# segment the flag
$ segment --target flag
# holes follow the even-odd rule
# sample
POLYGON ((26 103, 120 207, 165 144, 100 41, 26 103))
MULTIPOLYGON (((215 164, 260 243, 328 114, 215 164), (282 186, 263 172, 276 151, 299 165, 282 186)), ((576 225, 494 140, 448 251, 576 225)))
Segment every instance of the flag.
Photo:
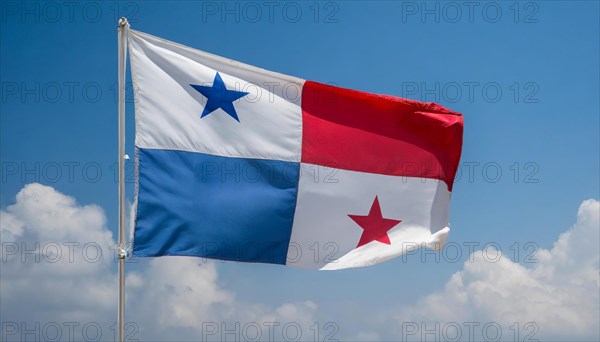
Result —
POLYGON ((347 89, 276 73, 204 52, 130 29, 128 41, 135 94, 136 204, 132 255, 145 257, 176 255, 251 262, 281 264, 310 269, 338 269, 371 265, 421 247, 440 249, 447 239, 451 191, 462 148, 463 117, 459 114, 436 104, 347 89))

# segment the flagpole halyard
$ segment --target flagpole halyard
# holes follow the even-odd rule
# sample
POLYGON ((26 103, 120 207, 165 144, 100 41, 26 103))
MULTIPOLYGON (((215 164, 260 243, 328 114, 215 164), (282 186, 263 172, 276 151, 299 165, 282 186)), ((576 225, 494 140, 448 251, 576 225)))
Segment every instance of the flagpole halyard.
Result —
POLYGON ((117 323, 118 337, 117 341, 124 342, 125 296, 125 259, 126 255, 125 240, 125 187, 124 180, 125 146, 125 88, 126 66, 126 55, 127 47, 126 36, 129 25, 127 19, 123 17, 119 19, 118 34, 118 136, 118 217, 118 288, 118 312, 117 323))

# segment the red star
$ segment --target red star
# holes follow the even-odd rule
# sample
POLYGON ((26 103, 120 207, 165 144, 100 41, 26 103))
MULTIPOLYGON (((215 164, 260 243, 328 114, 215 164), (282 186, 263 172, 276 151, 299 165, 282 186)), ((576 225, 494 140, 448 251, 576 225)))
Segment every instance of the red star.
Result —
POLYGON ((389 245, 391 243, 387 232, 402 221, 391 219, 383 218, 377 195, 367 216, 351 215, 347 215, 353 220, 364 230, 356 248, 360 247, 375 240, 389 245))

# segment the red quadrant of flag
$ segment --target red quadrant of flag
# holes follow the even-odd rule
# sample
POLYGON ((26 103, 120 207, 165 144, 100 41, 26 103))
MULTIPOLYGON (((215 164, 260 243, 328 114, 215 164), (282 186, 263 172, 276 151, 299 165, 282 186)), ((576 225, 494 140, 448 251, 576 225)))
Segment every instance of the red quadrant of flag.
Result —
POLYGON ((463 116, 434 103, 426 103, 384 95, 379 95, 327 85, 307 80, 303 86, 302 103, 303 137, 301 162, 349 170, 391 175, 437 179, 444 181, 450 191, 458 167, 462 145, 463 116))

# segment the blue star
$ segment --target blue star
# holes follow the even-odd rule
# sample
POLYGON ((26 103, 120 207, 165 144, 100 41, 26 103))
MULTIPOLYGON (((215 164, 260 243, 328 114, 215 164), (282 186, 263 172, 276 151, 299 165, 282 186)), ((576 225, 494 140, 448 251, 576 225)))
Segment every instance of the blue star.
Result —
POLYGON ((201 118, 205 117, 214 111, 220 108, 237 121, 240 122, 232 102, 250 93, 232 90, 228 90, 218 72, 217 72, 211 87, 199 85, 190 84, 193 88, 207 98, 207 102, 202 113, 201 118))

